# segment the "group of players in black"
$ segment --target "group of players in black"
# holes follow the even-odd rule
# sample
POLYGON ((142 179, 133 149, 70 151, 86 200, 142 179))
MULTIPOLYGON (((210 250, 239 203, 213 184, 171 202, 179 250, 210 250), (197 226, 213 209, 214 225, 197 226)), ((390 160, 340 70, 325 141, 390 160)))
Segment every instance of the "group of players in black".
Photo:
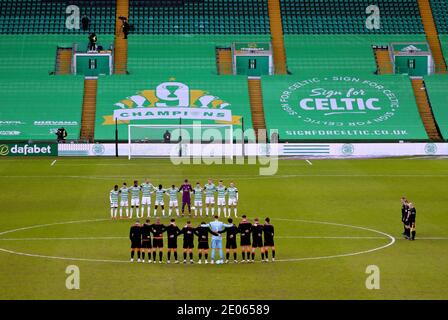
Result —
MULTIPOLYGON (((163 233, 167 233, 167 258, 166 263, 171 263, 171 254, 173 254, 175 264, 179 263, 178 258, 177 245, 177 239, 181 234, 183 237, 183 264, 187 263, 187 256, 191 265, 194 263, 193 257, 194 241, 194 236, 198 236, 198 264, 202 264, 202 259, 204 256, 204 263, 208 265, 209 249, 209 234, 212 234, 212 244, 211 265, 215 262, 214 257, 215 249, 220 250, 221 260, 216 261, 223 263, 222 257, 221 234, 226 233, 226 257, 225 264, 229 262, 230 255, 233 254, 234 263, 238 263, 237 254, 237 235, 240 234, 241 259, 241 263, 251 263, 255 262, 256 249, 259 248, 261 253, 261 262, 269 262, 269 249, 271 252, 271 261, 275 262, 274 227, 270 222, 269 216, 265 219, 264 224, 260 224, 258 218, 254 218, 254 223, 249 222, 245 214, 238 226, 234 225, 232 217, 227 219, 228 222, 221 231, 216 232, 211 229, 210 225, 203 222, 196 227, 192 226, 191 221, 187 221, 185 226, 181 229, 176 225, 175 219, 171 219, 169 225, 163 225, 158 217, 155 219, 155 223, 151 224, 148 218, 142 225, 138 219, 131 227, 129 236, 131 243, 131 257, 130 262, 134 261, 135 251, 137 254, 137 262, 144 263, 146 254, 148 263, 158 263, 163 263, 163 256, 164 242, 163 233)), ((216 222, 219 221, 218 216, 214 216, 216 222)))
POLYGON ((402 235, 407 239, 410 240, 415 240, 416 232, 416 210, 413 204, 409 202, 406 198, 407 197, 402 197, 401 200, 402 207, 401 210, 401 219, 403 223, 404 227, 404 231, 402 235))

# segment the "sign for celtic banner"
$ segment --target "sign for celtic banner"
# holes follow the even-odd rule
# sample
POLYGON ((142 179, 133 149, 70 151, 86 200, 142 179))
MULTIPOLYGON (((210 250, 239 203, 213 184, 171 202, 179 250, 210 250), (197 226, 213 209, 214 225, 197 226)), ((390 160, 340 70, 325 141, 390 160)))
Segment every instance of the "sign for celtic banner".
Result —
POLYGON ((269 108, 265 108, 266 120, 269 129, 279 129, 281 139, 414 139, 426 139, 427 137, 419 117, 409 81, 400 77, 384 79, 368 77, 338 76, 320 76, 294 81, 286 81, 285 77, 281 84, 268 80, 263 81, 263 95, 269 108))

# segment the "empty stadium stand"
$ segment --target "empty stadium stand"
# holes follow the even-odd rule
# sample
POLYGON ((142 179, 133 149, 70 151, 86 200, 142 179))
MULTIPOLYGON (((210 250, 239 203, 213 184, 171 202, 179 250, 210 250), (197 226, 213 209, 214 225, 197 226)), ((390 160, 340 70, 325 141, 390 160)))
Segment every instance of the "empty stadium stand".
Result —
POLYGON ((287 56, 287 61, 288 69, 292 74, 308 73, 313 71, 319 73, 329 71, 333 71, 343 73, 365 73, 374 74, 377 68, 375 58, 372 50, 372 46, 387 46, 392 42, 425 42, 425 34, 407 35, 348 35, 336 34, 334 35, 285 35, 285 45, 287 56))
POLYGON ((283 29, 285 34, 366 34, 370 33, 379 34, 412 34, 423 33, 424 31, 419 11, 417 0, 378 0, 373 2, 369 0, 359 0, 355 1, 347 0, 280 0, 282 9, 283 29), (381 21, 381 28, 377 30, 370 30, 365 27, 366 15, 366 8, 373 4, 377 5, 380 9, 381 21))
POLYGON ((214 0, 192 1, 158 1, 130 0, 130 20, 135 26, 135 33, 140 34, 269 34, 269 21, 266 0, 247 0, 243 1, 233 0, 214 0))
POLYGON ((115 29, 115 16, 116 0, 78 0, 62 1, 40 0, 0 0, 0 34, 78 34, 92 32, 106 34, 113 34, 115 29), (66 11, 68 5, 75 5, 79 7, 81 16, 85 14, 90 20, 90 29, 83 32, 82 28, 76 29, 66 29, 66 18, 70 15, 66 11))
POLYGON ((446 0, 430 0, 435 22, 439 33, 446 34, 448 34, 448 14, 447 16, 448 8, 448 1, 446 0))

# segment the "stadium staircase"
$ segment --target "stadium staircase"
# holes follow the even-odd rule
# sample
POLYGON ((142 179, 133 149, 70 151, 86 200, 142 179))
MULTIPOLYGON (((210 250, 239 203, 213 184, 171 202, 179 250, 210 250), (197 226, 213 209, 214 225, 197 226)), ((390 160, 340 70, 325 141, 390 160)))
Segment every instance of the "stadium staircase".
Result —
POLYGON ((249 97, 252 117, 252 121, 253 127, 255 131, 257 139, 258 141, 258 133, 260 129, 266 129, 265 119, 262 94, 261 81, 260 79, 249 78, 248 81, 249 97))
POLYGON ((382 74, 392 74, 393 72, 393 67, 390 59, 389 50, 386 48, 374 48, 375 59, 377 66, 377 73, 381 75, 382 74))
POLYGON ((434 18, 429 0, 418 0, 419 7, 422 20, 427 40, 432 52, 436 67, 436 73, 447 74, 447 68, 445 60, 443 54, 435 23, 434 18))
POLYGON ((217 71, 219 75, 229 75, 233 73, 232 70, 232 55, 231 48, 216 48, 216 55, 217 71))
POLYGON ((128 46, 128 41, 123 38, 123 33, 121 27, 122 23, 119 17, 124 17, 128 18, 129 14, 129 0, 117 0, 116 15, 115 27, 114 58, 114 74, 127 74, 128 46))
POLYGON ((71 72, 72 52, 72 48, 66 48, 58 47, 57 51, 56 64, 56 68, 55 73, 59 75, 68 74, 72 73, 71 72))
POLYGON ((80 139, 89 141, 93 142, 94 137, 95 121, 96 111, 97 89, 97 79, 85 78, 84 81, 84 92, 82 110, 81 126, 80 139))
POLYGON ((436 142, 443 141, 432 111, 424 81, 425 80, 418 78, 414 78, 416 79, 411 79, 412 85, 416 100, 421 119, 422 119, 424 126, 430 140, 436 142))
POLYGON ((268 0, 268 9, 270 25, 274 62, 275 70, 275 74, 287 74, 286 65, 286 56, 284 43, 282 21, 280 6, 279 0, 268 0))

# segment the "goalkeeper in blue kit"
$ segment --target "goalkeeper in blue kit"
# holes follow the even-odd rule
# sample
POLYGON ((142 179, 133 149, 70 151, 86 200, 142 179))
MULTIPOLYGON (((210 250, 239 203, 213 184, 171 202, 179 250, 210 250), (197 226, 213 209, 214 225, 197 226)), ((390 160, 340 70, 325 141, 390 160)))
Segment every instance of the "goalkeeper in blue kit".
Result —
POLYGON ((211 263, 214 264, 215 256, 215 249, 219 249, 220 259, 216 262, 219 263, 223 263, 222 237, 222 235, 218 233, 226 228, 229 228, 233 226, 230 224, 224 224, 223 222, 219 221, 219 217, 217 215, 213 217, 216 219, 214 221, 207 224, 203 224, 200 226, 205 227, 210 227, 211 231, 218 234, 216 235, 212 235, 211 246, 212 251, 211 254, 211 263))

